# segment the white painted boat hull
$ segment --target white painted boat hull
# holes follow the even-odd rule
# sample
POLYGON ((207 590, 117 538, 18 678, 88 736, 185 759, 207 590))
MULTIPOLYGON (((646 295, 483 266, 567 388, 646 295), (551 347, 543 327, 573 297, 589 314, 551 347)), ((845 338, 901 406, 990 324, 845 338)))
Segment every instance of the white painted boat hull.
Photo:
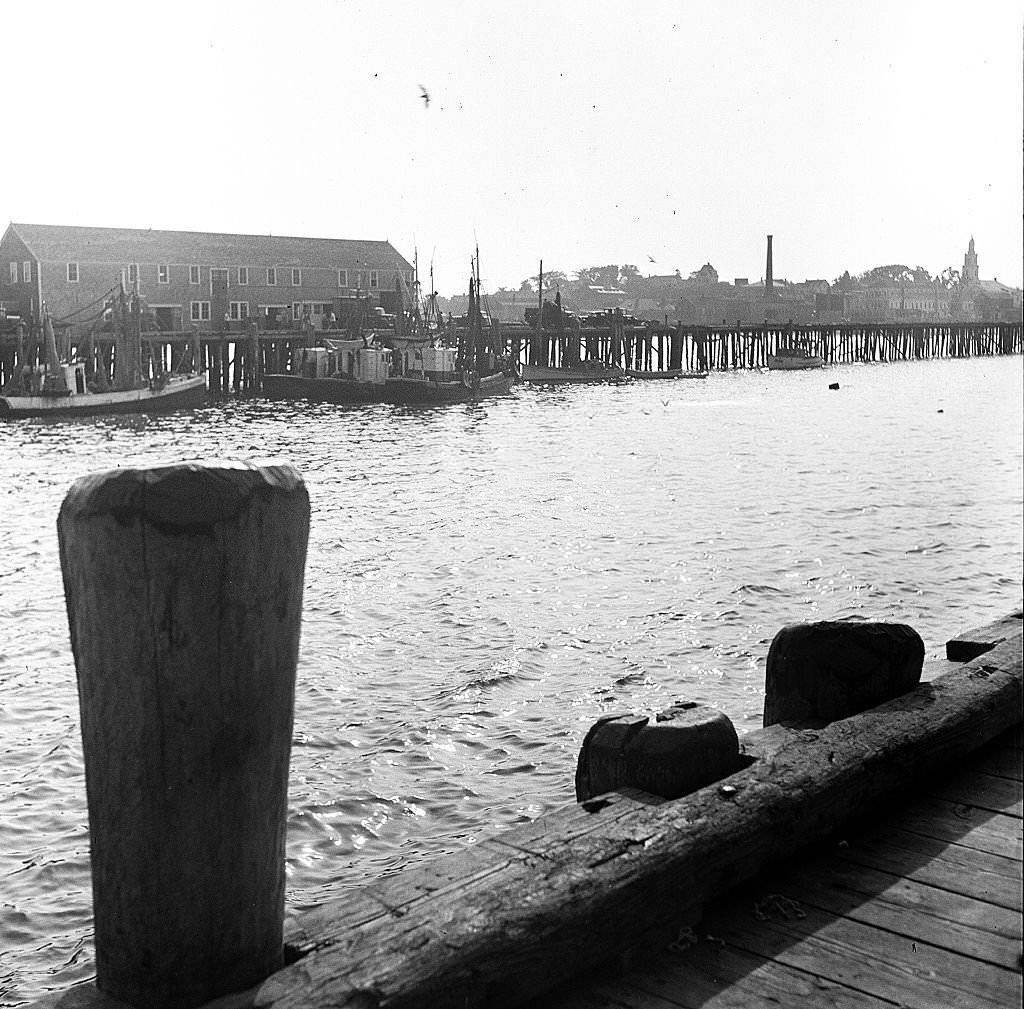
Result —
POLYGON ((204 375, 171 376, 163 387, 154 389, 148 387, 126 390, 113 390, 62 395, 12 395, 0 397, 0 418, 88 416, 110 414, 156 412, 199 406, 207 397, 206 380, 204 375))

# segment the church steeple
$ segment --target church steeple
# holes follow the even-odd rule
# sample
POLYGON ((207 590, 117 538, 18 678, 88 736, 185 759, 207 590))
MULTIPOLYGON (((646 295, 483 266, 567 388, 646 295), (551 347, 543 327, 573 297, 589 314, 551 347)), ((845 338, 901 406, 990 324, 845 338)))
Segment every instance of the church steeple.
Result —
POLYGON ((970 240, 968 250, 965 256, 961 279, 962 283, 975 283, 979 282, 979 274, 978 259, 975 250, 975 244, 973 235, 970 240))

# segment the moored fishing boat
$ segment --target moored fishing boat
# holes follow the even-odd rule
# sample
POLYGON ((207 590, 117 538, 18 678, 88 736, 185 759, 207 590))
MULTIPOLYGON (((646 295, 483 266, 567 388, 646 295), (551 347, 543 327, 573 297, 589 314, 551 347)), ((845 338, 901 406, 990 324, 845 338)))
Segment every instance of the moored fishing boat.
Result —
POLYGON ((139 298, 134 293, 128 302, 122 289, 113 310, 117 339, 114 352, 114 381, 108 385, 105 374, 97 373, 90 382, 87 362, 58 352, 53 322, 44 308, 42 312, 43 360, 37 365, 25 363, 0 394, 0 418, 88 416, 166 411, 199 406, 207 397, 205 375, 169 373, 150 364, 143 370, 139 322, 140 312, 139 298))
POLYGON ((476 256, 469 288, 469 307, 464 327, 455 335, 440 326, 435 297, 432 293, 423 319, 404 339, 395 337, 395 374, 385 382, 384 397, 388 402, 398 404, 434 404, 471 401, 486 397, 508 394, 516 379, 514 364, 485 332, 479 292, 479 264, 476 256))
POLYGON ((460 402, 510 393, 516 375, 510 371, 496 371, 482 375, 458 366, 458 349, 447 347, 423 347, 406 351, 403 356, 406 362, 406 370, 403 374, 389 378, 385 384, 385 399, 389 402, 399 404, 460 402))
POLYGON ((810 353, 806 347, 779 347, 775 353, 767 356, 767 369, 772 370, 797 370, 823 368, 824 364, 822 357, 810 353))
POLYGON ((317 402, 344 403, 374 402, 383 400, 385 384, 392 366, 393 350, 360 337, 353 339, 325 339, 321 347, 303 348, 299 371, 294 373, 263 374, 263 394, 271 399, 304 399, 317 402))
POLYGON ((0 399, 0 418, 87 416, 165 411, 194 407, 202 404, 208 394, 204 375, 167 375, 142 387, 123 390, 94 391, 86 386, 84 364, 77 363, 63 367, 65 382, 63 389, 48 388, 35 392, 6 392, 0 399))

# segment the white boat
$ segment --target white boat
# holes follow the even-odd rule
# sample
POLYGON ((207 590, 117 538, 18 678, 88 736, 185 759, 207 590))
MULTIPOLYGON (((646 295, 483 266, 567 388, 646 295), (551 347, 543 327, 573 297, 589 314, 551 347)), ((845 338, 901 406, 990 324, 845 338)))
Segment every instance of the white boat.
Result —
POLYGON ((81 362, 62 366, 64 381, 61 391, 42 389, 37 392, 11 391, 0 397, 0 418, 90 416, 95 415, 166 411, 199 406, 206 398, 207 392, 205 375, 171 375, 143 387, 120 390, 92 391, 85 384, 85 366, 81 362))
POLYGON ((769 370, 797 370, 822 368, 825 364, 820 356, 810 354, 805 348, 793 347, 779 347, 775 354, 767 356, 767 366, 769 370))
POLYGON ((707 371, 690 371, 683 369, 676 369, 647 371, 636 369, 626 369, 625 373, 627 377, 635 379, 650 380, 695 379, 707 379, 709 374, 707 371))
MULTIPOLYGON (((43 309, 43 323, 45 362, 37 365, 24 365, 0 395, 0 418, 87 416, 165 411, 198 406, 207 396, 206 377, 202 374, 171 374, 163 371, 145 378, 141 373, 137 324, 133 338, 136 354, 129 353, 127 340, 122 332, 121 353, 115 352, 115 368, 118 360, 134 363, 119 365, 127 372, 111 387, 90 386, 87 381, 86 362, 77 360, 61 360, 58 354, 53 322, 43 309)), ((121 316, 126 315, 123 290, 121 296, 121 316)), ((137 322, 137 301, 132 307, 137 322)))

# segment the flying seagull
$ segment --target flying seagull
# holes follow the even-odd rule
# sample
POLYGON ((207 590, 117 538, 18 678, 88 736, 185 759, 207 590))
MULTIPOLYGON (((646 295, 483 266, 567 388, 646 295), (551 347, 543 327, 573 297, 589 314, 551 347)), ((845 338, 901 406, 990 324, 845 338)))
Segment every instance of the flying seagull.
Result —
POLYGON ((421 92, 421 96, 425 104, 425 108, 428 108, 430 103, 430 96, 429 94, 422 84, 419 85, 421 92))
POLYGON ((655 259, 648 254, 648 258, 651 263, 655 263, 656 261, 655 259))

